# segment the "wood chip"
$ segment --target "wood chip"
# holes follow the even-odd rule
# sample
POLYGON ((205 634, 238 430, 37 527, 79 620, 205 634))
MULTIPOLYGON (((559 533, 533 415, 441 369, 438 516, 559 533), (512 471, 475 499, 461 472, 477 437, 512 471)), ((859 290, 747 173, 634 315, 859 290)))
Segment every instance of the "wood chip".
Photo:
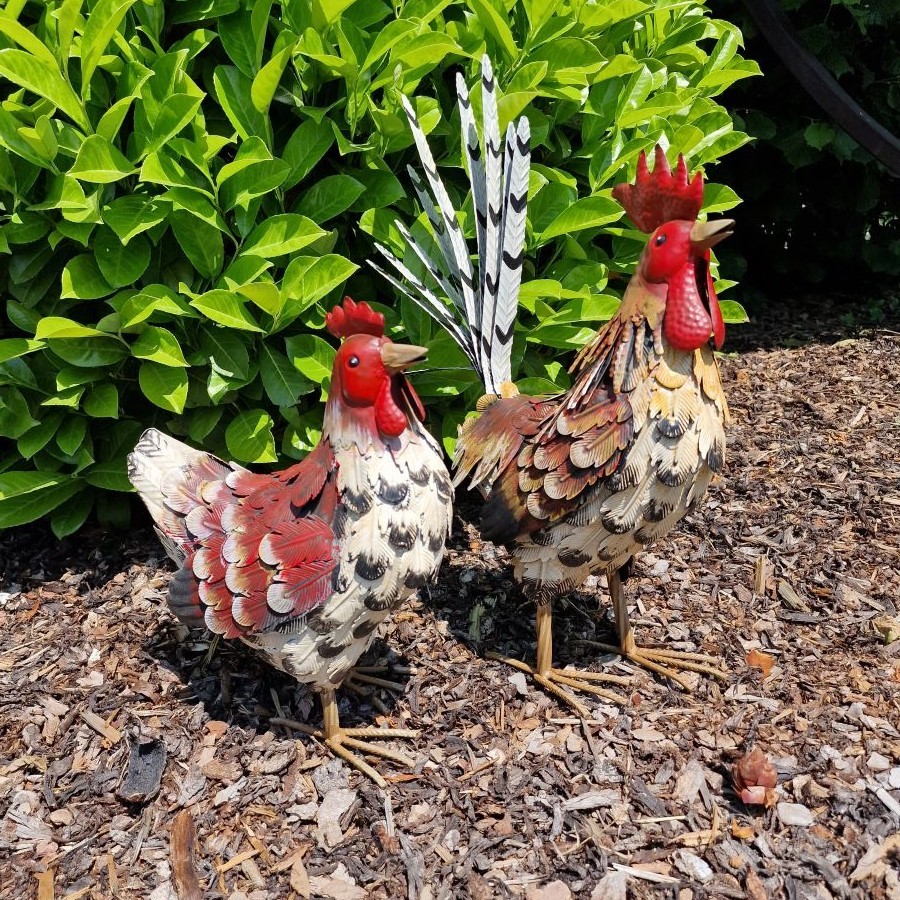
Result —
POLYGON ((246 860, 259 855, 259 850, 252 848, 237 854, 226 862, 216 866, 217 871, 221 873, 227 872, 234 868, 239 866, 246 860))
POLYGON ((118 791, 118 795, 127 802, 143 802, 155 796, 160 786, 166 763, 167 755, 164 743, 159 740, 132 743, 125 777, 118 791))
POLYGON ((809 808, 802 804, 785 802, 779 802, 776 806, 776 811, 779 818, 783 825, 806 827, 812 825, 815 820, 815 815, 809 808))
POLYGON ((804 612, 808 612, 809 608, 789 583, 783 579, 779 580, 777 589, 779 595, 789 607, 794 610, 804 612))
POLYGON ((172 828, 170 847, 170 860, 175 886, 180 900, 202 900, 203 894, 194 858, 196 835, 196 830, 193 817, 189 811, 183 809, 175 818, 172 828))
POLYGON ((302 858, 298 856, 291 865, 289 882, 291 889, 296 892, 299 896, 305 900, 311 896, 311 885, 302 858))
POLYGON ((617 789, 605 789, 597 791, 590 791, 567 800, 562 804, 562 808, 567 811, 579 810, 584 811, 610 806, 621 801, 622 797, 621 791, 617 789))
POLYGON ((112 744, 117 744, 123 737, 122 732, 108 724, 104 719, 95 713, 89 710, 84 710, 80 712, 81 718, 93 729, 102 735, 112 744))
POLYGON ((616 863, 611 863, 614 869, 627 875, 638 879, 658 884, 679 884, 679 879, 656 872, 631 866, 624 865, 616 863))
POLYGON ((54 900, 55 885, 54 870, 49 870, 37 874, 37 900, 54 900))

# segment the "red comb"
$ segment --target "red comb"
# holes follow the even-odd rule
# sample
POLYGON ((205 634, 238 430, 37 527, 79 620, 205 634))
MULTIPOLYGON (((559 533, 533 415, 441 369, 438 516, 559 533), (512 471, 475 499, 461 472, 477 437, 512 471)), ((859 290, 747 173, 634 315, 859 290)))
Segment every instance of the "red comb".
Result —
POLYGON ((634 184, 619 184, 612 191, 613 196, 624 208, 627 214, 642 232, 651 233, 663 223, 673 220, 695 220, 702 206, 703 178, 699 172, 690 180, 683 156, 679 154, 676 172, 672 173, 664 151, 658 144, 655 149, 655 166, 652 175, 648 170, 646 154, 643 150, 638 159, 636 176, 634 184))
POLYGON ((384 318, 383 314, 376 312, 365 302, 356 303, 349 297, 345 297, 342 305, 335 306, 331 312, 326 315, 326 325, 329 332, 337 338, 345 338, 358 333, 364 333, 378 337, 382 337, 384 333, 384 318))

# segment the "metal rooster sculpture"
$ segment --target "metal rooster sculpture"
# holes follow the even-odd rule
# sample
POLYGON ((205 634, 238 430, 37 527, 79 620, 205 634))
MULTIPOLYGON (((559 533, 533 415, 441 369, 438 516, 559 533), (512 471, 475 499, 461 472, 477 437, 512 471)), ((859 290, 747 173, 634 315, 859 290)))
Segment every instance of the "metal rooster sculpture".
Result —
POLYGON ((590 574, 607 573, 619 638, 618 652, 632 661, 689 687, 678 668, 724 677, 710 656, 637 646, 631 628, 622 583, 634 554, 669 532, 700 500, 714 475, 723 468, 728 411, 713 350, 724 340, 724 326, 709 269, 710 248, 729 234, 733 221, 698 222, 704 184, 699 173, 690 180, 682 157, 673 175, 660 146, 652 175, 641 153, 635 184, 619 185, 613 192, 637 227, 651 236, 616 314, 580 352, 571 368, 572 387, 560 395, 538 398, 521 395, 511 383, 510 355, 523 258, 530 149, 528 120, 507 129, 505 155, 501 157, 495 84, 489 59, 482 62, 483 153, 462 75, 457 78, 459 108, 477 222, 478 272, 474 274, 462 231, 410 102, 404 103, 432 197, 412 171, 413 182, 443 256, 442 266, 430 259, 405 228, 398 225, 412 253, 423 263, 433 287, 419 279, 384 247, 379 248, 406 281, 381 273, 446 328, 470 359, 488 391, 460 432, 454 460, 456 484, 466 479, 486 497, 481 522, 482 537, 511 548, 515 578, 537 603, 537 665, 505 659, 585 716, 588 712, 568 688, 625 701, 597 684, 613 677, 552 667, 552 601, 578 588, 590 574), (439 300, 435 288, 452 302, 439 300))
POLYGON ((187 626, 207 627, 216 634, 244 641, 277 667, 319 692, 324 712, 324 729, 308 729, 331 749, 383 787, 386 781, 352 750, 379 755, 411 767, 412 759, 363 739, 414 737, 413 730, 340 727, 335 692, 390 611, 431 579, 440 567, 452 514, 452 486, 439 448, 422 424, 424 411, 403 370, 425 356, 425 348, 396 344, 384 335, 384 316, 348 298, 327 315, 327 327, 342 343, 335 357, 321 440, 305 459, 284 471, 260 475, 190 447, 152 428, 143 435, 128 461, 128 475, 150 512, 166 550, 180 567, 170 586, 169 605, 187 626))

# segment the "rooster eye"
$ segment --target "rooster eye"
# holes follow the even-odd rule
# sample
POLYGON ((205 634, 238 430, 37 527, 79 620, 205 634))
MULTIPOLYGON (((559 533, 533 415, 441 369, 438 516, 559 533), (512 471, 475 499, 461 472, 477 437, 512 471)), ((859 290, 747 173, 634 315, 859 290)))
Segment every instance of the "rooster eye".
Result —
POLYGON ((348 367, 354 368, 358 366, 360 361, 357 356, 351 356, 348 361, 348 367))
POLYGON ((667 237, 665 234, 659 234, 655 239, 655 246, 659 247, 666 243, 667 237))

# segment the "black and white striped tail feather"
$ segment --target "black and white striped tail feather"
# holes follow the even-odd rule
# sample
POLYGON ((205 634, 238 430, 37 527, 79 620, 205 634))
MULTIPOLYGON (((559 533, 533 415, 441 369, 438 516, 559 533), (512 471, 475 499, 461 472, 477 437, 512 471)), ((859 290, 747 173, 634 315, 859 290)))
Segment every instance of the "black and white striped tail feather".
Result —
POLYGON ((396 226, 407 245, 422 264, 430 277, 461 312, 465 315, 465 310, 461 296, 461 285, 454 278, 452 274, 446 277, 436 264, 428 255, 424 249, 401 222, 397 221, 396 226))
POLYGON ((511 349, 517 309, 523 262, 530 160, 530 126, 527 118, 522 116, 516 128, 511 122, 507 130, 504 179, 504 194, 500 267, 494 311, 494 320, 490 335, 491 346, 490 358, 494 383, 499 385, 512 379, 511 364, 511 349))
POLYGON ((511 125, 507 133, 505 160, 501 152, 496 87, 489 59, 485 55, 482 65, 482 90, 484 149, 483 156, 465 84, 460 74, 457 81, 463 137, 475 209, 479 257, 478 283, 473 280, 471 264, 462 230, 410 101, 402 98, 433 199, 413 170, 409 169, 417 195, 430 222, 446 266, 446 276, 405 228, 401 234, 432 280, 456 308, 461 322, 454 321, 453 311, 384 247, 378 248, 408 282, 407 287, 374 264, 374 268, 439 322, 462 348, 480 376, 488 392, 497 393, 503 381, 511 380, 511 351, 522 265, 530 153, 528 120, 523 117, 516 128, 511 125))
POLYGON ((385 247, 376 242, 376 248, 397 270, 407 281, 412 288, 404 284, 373 261, 369 261, 370 266, 396 288, 422 309, 442 326, 463 350, 473 367, 480 373, 479 362, 473 347, 471 336, 467 329, 453 318, 451 310, 437 298, 433 292, 385 247))
POLYGON ((446 230, 453 256, 446 261, 452 264, 453 273, 460 282, 466 315, 470 323, 477 321, 476 309, 475 288, 468 250, 454 209, 439 174, 424 133, 419 124, 415 110, 408 98, 401 96, 427 180, 446 230))
POLYGON ((478 132, 466 85, 463 75, 460 71, 457 75, 457 94, 461 120, 462 134, 469 170, 469 175, 473 196, 473 203, 476 219, 476 228, 480 269, 479 282, 483 284, 484 278, 486 240, 486 180, 485 169, 478 132))
MULTIPOLYGON (((437 210, 423 183, 412 167, 408 165, 407 170, 410 176, 419 201, 428 218, 444 260, 451 262, 455 260, 454 252, 442 217, 437 210)), ((462 284, 454 270, 454 266, 448 264, 448 277, 456 289, 448 296, 464 317, 466 316, 465 304, 461 296, 462 284)), ((429 269, 438 267, 432 262, 429 269)))
POLYGON ((485 383, 492 392, 497 392, 500 384, 493 379, 494 363, 490 362, 493 343, 491 337, 495 318, 501 251, 502 230, 503 161, 495 78, 489 58, 485 55, 482 61, 482 97, 485 185, 485 202, 480 211, 480 217, 485 221, 485 243, 479 254, 482 264, 481 294, 482 298, 482 315, 479 329, 481 342, 481 352, 486 364, 488 379, 485 383))

